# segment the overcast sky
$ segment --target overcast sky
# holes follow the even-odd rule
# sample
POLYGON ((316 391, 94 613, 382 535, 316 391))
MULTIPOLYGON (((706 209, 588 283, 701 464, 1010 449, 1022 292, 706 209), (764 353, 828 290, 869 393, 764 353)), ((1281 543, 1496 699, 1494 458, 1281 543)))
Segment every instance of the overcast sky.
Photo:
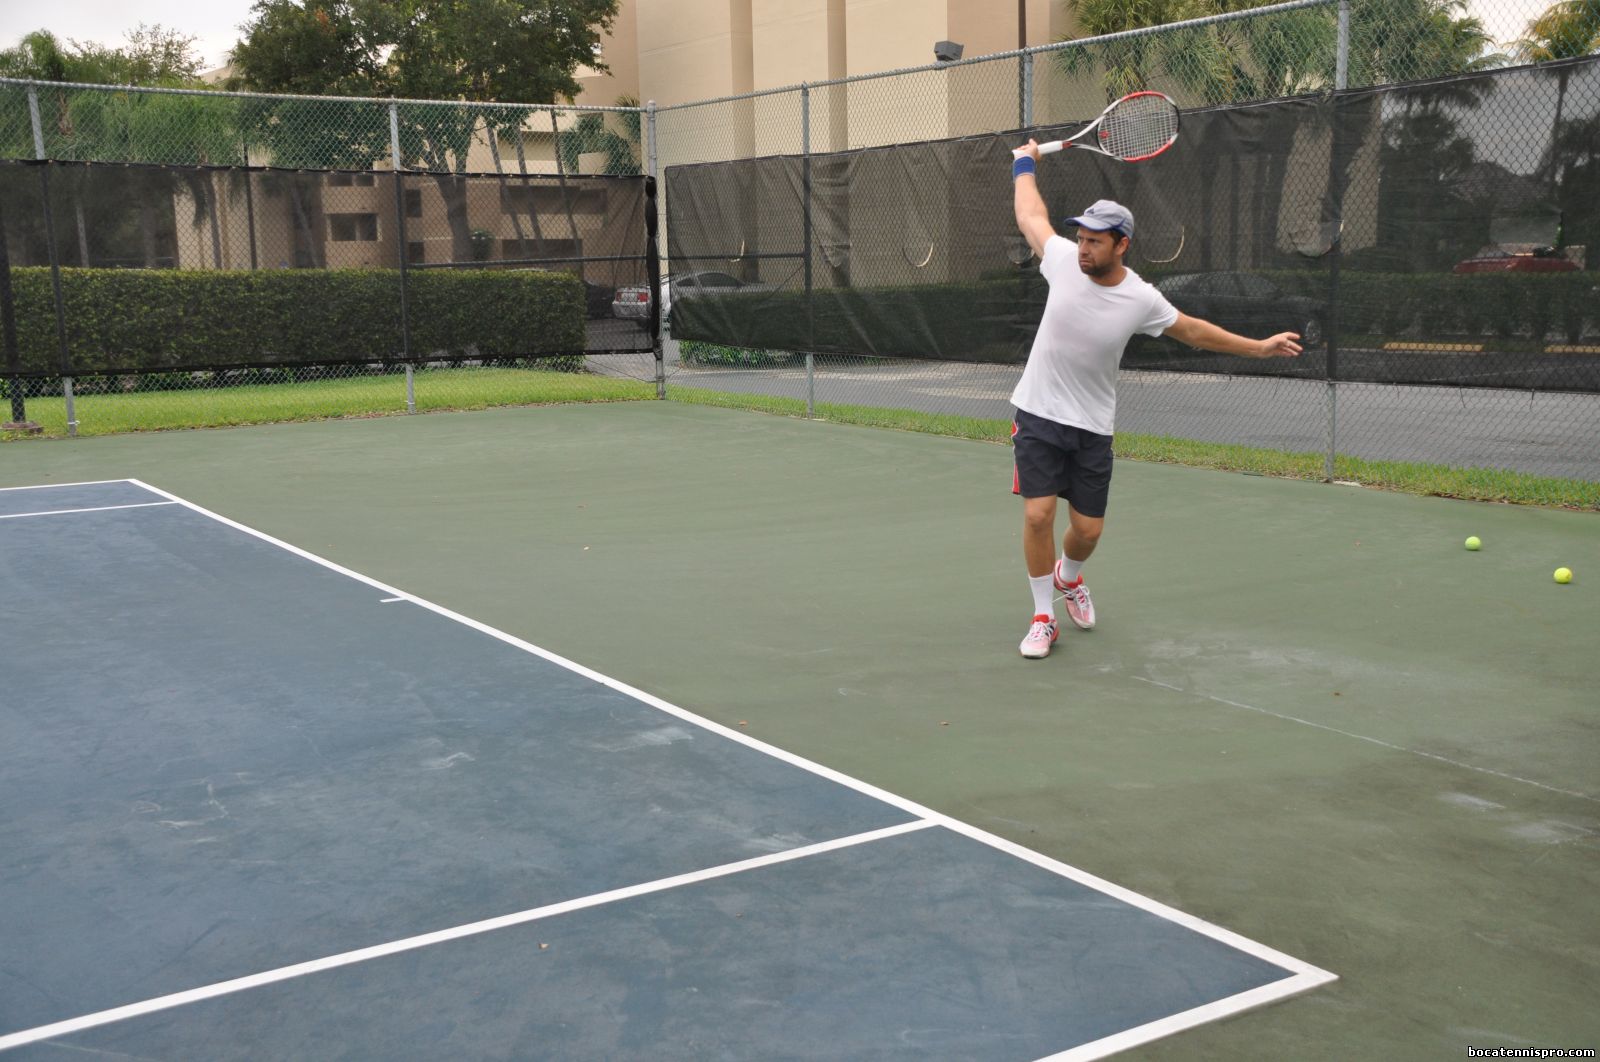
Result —
MULTIPOLYGON (((10 47, 26 32, 45 27, 63 38, 114 46, 124 43, 124 33, 140 23, 159 24, 194 37, 207 69, 224 64, 227 52, 239 35, 237 28, 249 15, 252 0, 52 0, 5 0, 0 3, 0 46, 10 47)), ((1483 20, 1491 35, 1502 42, 1518 38, 1527 22, 1546 6, 1549 0, 1468 0, 1470 9, 1483 20)))

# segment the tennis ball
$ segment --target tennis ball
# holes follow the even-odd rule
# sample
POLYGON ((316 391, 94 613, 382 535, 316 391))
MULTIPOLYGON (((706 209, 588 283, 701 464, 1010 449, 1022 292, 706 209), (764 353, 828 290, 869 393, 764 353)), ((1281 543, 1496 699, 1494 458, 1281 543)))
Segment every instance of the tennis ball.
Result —
POLYGON ((1465 541, 1465 548, 1470 551, 1478 551, 1481 547, 1481 540, 1476 536, 1470 536, 1465 541))
POLYGON ((1554 572, 1554 580, 1559 584, 1567 584, 1571 582, 1573 574, 1569 568, 1561 567, 1554 572))

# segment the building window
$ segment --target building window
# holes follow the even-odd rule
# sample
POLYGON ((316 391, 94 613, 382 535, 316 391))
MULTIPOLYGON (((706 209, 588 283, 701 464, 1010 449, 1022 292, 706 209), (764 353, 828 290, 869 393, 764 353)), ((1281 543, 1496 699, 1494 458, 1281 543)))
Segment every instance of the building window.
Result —
POLYGON ((412 264, 425 262, 425 244, 421 241, 408 241, 406 247, 406 258, 407 262, 412 264))
POLYGON ((375 185, 375 175, 368 173, 334 173, 329 175, 328 182, 330 186, 341 187, 370 187, 375 185))
POLYGON ((327 214, 330 230, 330 239, 335 242, 372 242, 378 239, 377 215, 372 213, 327 214))
POLYGON ((404 213, 407 218, 422 218, 422 194, 420 190, 404 190, 404 213))

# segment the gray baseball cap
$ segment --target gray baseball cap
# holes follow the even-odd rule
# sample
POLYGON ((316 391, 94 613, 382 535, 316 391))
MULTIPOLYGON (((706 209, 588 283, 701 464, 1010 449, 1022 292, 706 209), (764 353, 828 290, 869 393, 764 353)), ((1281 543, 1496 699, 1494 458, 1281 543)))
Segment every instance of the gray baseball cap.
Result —
POLYGON ((1097 231, 1116 229, 1126 236, 1132 237, 1135 220, 1128 209, 1115 201, 1103 199, 1095 202, 1082 216, 1067 219, 1069 224, 1097 231))

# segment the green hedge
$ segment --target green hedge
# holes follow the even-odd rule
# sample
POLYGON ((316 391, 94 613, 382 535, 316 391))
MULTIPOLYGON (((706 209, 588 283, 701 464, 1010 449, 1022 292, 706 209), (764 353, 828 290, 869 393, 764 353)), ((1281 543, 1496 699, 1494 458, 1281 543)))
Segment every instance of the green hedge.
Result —
MULTIPOLYGON (((1589 272, 1542 273, 1416 274, 1343 271, 1340 278, 1340 326, 1342 333, 1422 337, 1499 338, 1523 337, 1532 341, 1575 342, 1600 333, 1600 278, 1589 272)), ((1327 299, 1327 275, 1302 271, 1263 271, 1288 292, 1327 299)))
MULTIPOLYGON (((248 365, 290 365, 335 361, 381 361, 401 359, 400 274, 397 270, 287 270, 244 272, 161 270, 61 269, 62 289, 72 373, 137 372, 179 368, 224 368, 248 365)), ((413 358, 504 358, 585 349, 585 293, 581 282, 570 274, 535 271, 412 271, 406 279, 413 358)), ((55 374, 61 371, 50 272, 46 267, 12 269, 22 372, 55 374)))
MULTIPOLYGON (((1341 274, 1341 330, 1346 334, 1458 337, 1521 337, 1533 341, 1577 341, 1600 334, 1600 281, 1594 273, 1524 274, 1387 274, 1347 272, 1341 274)), ((1012 361, 1025 355, 1043 308, 1048 287, 1035 270, 1008 277, 989 277, 973 283, 894 288, 818 289, 812 306, 813 350, 896 356, 937 357, 974 361, 1012 361)), ((807 348, 808 311, 803 291, 754 294, 702 295, 680 300, 673 306, 674 337, 749 348, 788 350, 807 348)), ((1287 292, 1327 300, 1329 279, 1323 271, 1260 271, 1287 292)))

